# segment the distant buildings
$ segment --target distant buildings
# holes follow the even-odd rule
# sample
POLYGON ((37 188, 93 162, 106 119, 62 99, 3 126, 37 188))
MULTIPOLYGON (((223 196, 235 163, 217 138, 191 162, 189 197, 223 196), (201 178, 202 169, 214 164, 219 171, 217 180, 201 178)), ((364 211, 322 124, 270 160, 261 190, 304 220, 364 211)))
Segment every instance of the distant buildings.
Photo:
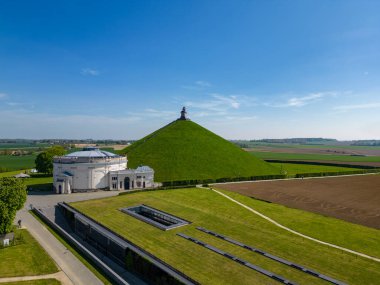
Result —
POLYGON ((127 158, 113 153, 101 150, 95 147, 87 147, 80 151, 74 152, 65 156, 55 157, 53 163, 53 182, 55 191, 60 194, 76 192, 81 192, 100 189, 107 190, 125 190, 134 189, 151 188, 155 186, 154 181, 154 173, 153 169, 147 166, 142 166, 135 169, 127 169, 127 158))

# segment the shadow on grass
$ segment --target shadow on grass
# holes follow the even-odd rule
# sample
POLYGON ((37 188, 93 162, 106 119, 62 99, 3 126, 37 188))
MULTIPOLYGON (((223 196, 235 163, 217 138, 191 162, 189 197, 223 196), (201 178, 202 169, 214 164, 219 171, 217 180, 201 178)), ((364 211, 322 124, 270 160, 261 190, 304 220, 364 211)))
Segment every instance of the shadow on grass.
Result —
POLYGON ((38 193, 40 195, 47 194, 51 194, 54 192, 53 189, 53 183, 44 183, 40 184, 36 184, 30 185, 27 187, 28 193, 29 194, 33 195, 38 193))

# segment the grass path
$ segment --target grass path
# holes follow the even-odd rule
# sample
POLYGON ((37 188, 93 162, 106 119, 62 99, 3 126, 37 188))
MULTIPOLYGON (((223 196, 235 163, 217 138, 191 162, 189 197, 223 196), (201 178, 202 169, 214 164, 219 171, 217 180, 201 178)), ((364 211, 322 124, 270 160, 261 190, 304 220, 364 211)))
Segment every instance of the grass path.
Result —
POLYGON ((59 271, 59 272, 51 274, 40 275, 26 276, 10 277, 0 278, 0 284, 2 283, 6 283, 24 281, 38 280, 49 279, 54 279, 60 282, 60 284, 65 285, 72 285, 73 283, 68 278, 63 271, 59 271))
POLYGON ((285 230, 294 234, 321 244, 323 244, 334 248, 354 254, 374 261, 379 262, 380 262, 379 258, 374 257, 355 251, 333 244, 329 243, 323 241, 303 234, 299 232, 293 230, 279 223, 259 212, 238 201, 219 191, 212 188, 208 188, 202 187, 200 188, 210 189, 216 193, 224 197, 237 204, 250 211, 266 220, 275 225, 285 230))

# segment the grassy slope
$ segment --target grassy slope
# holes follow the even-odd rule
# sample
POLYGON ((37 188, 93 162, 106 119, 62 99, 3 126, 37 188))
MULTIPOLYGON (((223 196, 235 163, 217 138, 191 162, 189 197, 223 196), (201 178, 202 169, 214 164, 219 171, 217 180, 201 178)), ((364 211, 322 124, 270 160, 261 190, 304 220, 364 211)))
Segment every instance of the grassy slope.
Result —
POLYGON ((36 156, 37 155, 33 154, 31 155, 18 156, 4 155, 0 155, 0 167, 3 167, 10 170, 25 169, 35 168, 35 160, 36 156))
MULTIPOLYGON (((378 263, 366 260, 301 238, 276 227, 259 217, 223 197, 209 190, 201 189, 187 189, 146 192, 137 193, 110 198, 73 203, 74 206, 157 256, 197 280, 203 284, 278 284, 277 282, 175 235, 178 232, 182 232, 236 255, 266 269, 288 278, 300 284, 328 284, 323 281, 300 272, 198 231, 195 227, 202 226, 226 235, 279 256, 312 268, 330 276, 352 284, 376 284, 380 277, 380 267, 378 263), (168 231, 162 231, 119 211, 119 208, 142 203, 146 204, 191 221, 191 225, 168 231)), ((359 233, 352 238, 360 247, 361 236, 372 240, 371 247, 379 249, 379 233, 362 226, 359 233)), ((329 224, 332 220, 313 214, 321 224, 329 224)), ((348 231, 354 231, 358 229, 356 225, 343 222, 348 231)), ((278 206, 259 201, 255 201, 275 211, 278 206)), ((305 212, 299 211, 293 220, 302 219, 305 212)), ((330 229, 333 234, 337 232, 331 224, 330 229)), ((285 210, 281 213, 286 217, 293 213, 288 214, 285 210)))
POLYGON ((263 159, 274 159, 285 160, 289 159, 306 160, 321 160, 332 161, 353 162, 380 162, 380 156, 356 156, 340 155, 318 154, 305 154, 287 153, 265 152, 249 152, 253 155, 263 159))
POLYGON ((17 230, 16 236, 21 232, 24 242, 24 243, 18 245, 0 249, 0 277, 28 276, 33 275, 38 275, 54 273, 58 271, 57 267, 52 259, 38 243, 29 233, 27 230, 17 230))
POLYGON ((264 214, 278 222, 292 229, 315 238, 357 251, 380 258, 380 230, 351 223, 341 220, 297 209, 289 208, 288 207, 272 203, 268 203, 232 192, 224 190, 219 190, 238 201, 264 214))
POLYGON ((151 166, 155 171, 155 180, 162 181, 216 178, 246 176, 273 174, 279 174, 278 170, 265 162, 245 152, 236 146, 195 123, 190 121, 174 121, 174 122, 136 142, 123 150, 128 156, 128 166, 132 168, 136 167, 142 164, 151 166))
POLYGON ((360 170, 358 168, 338 167, 334 166, 316 165, 301 164, 283 163, 269 163, 272 165, 280 169, 281 170, 286 171, 287 176, 294 176, 297 174, 309 173, 330 172, 339 172, 352 171, 356 171, 360 170))

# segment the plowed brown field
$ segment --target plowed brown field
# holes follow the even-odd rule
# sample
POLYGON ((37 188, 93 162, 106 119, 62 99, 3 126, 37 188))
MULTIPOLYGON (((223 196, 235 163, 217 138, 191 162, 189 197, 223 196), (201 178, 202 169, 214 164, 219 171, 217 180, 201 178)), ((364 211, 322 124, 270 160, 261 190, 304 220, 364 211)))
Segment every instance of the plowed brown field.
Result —
POLYGON ((359 224, 380 229, 380 174, 375 175, 369 175, 349 176, 290 180, 268 181, 239 183, 221 184, 214 186, 218 188, 233 191, 248 196, 257 198, 291 207, 325 215, 337 218, 359 224))

